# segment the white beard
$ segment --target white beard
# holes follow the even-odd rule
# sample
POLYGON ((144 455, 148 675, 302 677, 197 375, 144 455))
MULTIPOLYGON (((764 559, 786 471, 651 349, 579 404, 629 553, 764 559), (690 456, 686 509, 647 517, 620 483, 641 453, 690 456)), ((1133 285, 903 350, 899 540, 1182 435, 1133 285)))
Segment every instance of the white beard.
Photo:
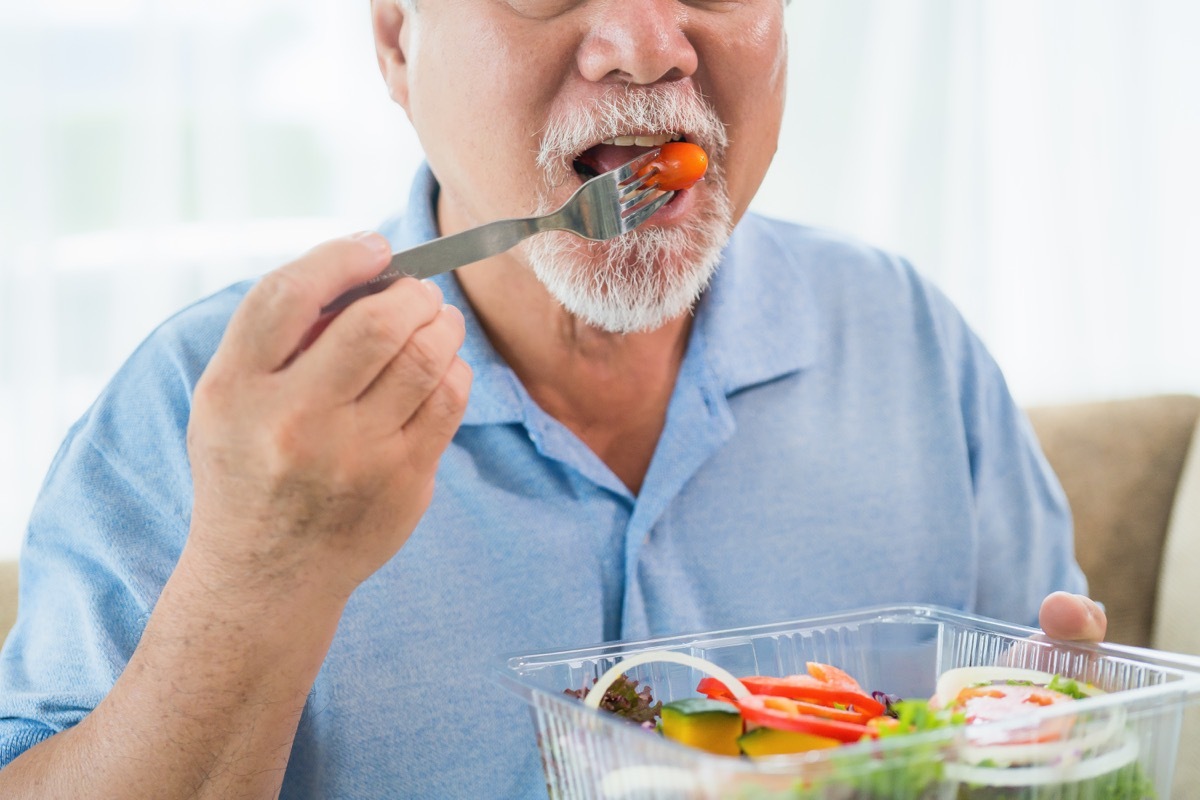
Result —
POLYGON ((607 332, 621 334, 653 330, 691 310, 710 281, 730 232, 730 210, 723 190, 711 193, 711 210, 694 215, 687 223, 666 228, 646 226, 604 242, 593 242, 565 233, 549 233, 530 238, 524 245, 527 258, 539 280, 566 310, 590 326, 607 332))
POLYGON ((654 227, 653 218, 638 229, 604 242, 592 242, 564 233, 546 233, 528 239, 520 246, 538 278, 566 310, 593 328, 619 334, 653 330, 691 310, 709 282, 732 229, 732 210, 720 165, 727 141, 723 124, 695 90, 673 85, 611 92, 583 113, 571 113, 549 121, 538 155, 539 166, 545 171, 548 189, 539 199, 537 214, 549 213, 557 206, 550 198, 550 188, 574 179, 570 156, 582 147, 632 130, 685 131, 710 153, 710 170, 697 194, 696 210, 685 222, 666 228, 654 227))

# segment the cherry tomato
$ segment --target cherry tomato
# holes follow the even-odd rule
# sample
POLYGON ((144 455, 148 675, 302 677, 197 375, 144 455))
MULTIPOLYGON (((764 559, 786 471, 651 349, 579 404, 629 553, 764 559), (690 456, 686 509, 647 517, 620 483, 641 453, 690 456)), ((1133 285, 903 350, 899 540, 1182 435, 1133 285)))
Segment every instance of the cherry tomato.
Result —
POLYGON ((639 175, 652 174, 647 185, 664 191, 676 191, 689 188, 702 178, 707 170, 708 158, 704 150, 697 145, 686 142, 671 142, 661 146, 659 153, 650 164, 639 171, 639 175))

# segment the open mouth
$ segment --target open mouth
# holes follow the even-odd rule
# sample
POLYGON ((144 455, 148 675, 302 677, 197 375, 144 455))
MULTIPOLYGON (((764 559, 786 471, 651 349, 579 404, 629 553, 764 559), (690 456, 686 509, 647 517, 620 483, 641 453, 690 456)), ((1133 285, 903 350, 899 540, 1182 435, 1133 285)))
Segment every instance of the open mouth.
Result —
POLYGON ((585 181, 598 175, 616 168, 644 153, 673 141, 687 141, 682 134, 671 132, 656 134, 637 134, 621 135, 594 145, 583 151, 573 160, 574 171, 585 181))

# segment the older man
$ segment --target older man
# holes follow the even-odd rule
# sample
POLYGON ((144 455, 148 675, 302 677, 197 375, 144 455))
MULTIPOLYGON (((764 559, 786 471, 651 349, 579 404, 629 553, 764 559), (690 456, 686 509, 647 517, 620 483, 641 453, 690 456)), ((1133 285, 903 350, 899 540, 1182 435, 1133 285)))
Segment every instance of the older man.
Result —
POLYGON ((382 231, 327 243, 258 282, 225 290, 174 317, 142 346, 67 439, 33 514, 24 554, 21 616, 0 662, 0 787, 3 797, 536 797, 544 791, 532 731, 520 709, 489 685, 488 670, 502 652, 778 620, 882 602, 932 602, 1033 624, 1061 637, 1100 638, 1105 619, 1087 599, 1053 591, 1082 592, 1064 500, 992 360, 942 296, 900 260, 842 238, 745 214, 777 146, 787 54, 781 0, 427 0, 416 7, 378 0, 372 5, 380 66, 391 93, 415 125, 428 158, 405 213, 382 231), (313 338, 320 307, 384 266, 390 250, 489 221, 556 207, 588 176, 676 136, 703 145, 714 164, 709 180, 679 195, 638 232, 598 245, 555 233, 428 283, 405 280, 350 307, 313 338))

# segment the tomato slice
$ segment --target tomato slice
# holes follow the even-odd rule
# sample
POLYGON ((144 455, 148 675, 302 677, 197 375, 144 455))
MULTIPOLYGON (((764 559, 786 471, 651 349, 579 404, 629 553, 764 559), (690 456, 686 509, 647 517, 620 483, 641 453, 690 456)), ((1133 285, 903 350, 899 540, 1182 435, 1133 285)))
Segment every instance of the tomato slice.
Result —
POLYGON ((734 702, 747 723, 787 731, 801 732, 834 739, 844 743, 857 742, 865 736, 871 735, 871 729, 863 724, 830 719, 802 712, 801 705, 789 698, 753 695, 734 702))
POLYGON ((1073 700, 1069 696, 1034 685, 993 684, 963 688, 952 706, 964 712, 968 723, 999 720, 1022 714, 1026 714, 1038 708, 1073 700))
MULTIPOLYGON (((952 707, 964 713, 968 724, 1001 720, 1028 714, 1039 708, 1074 700, 1069 696, 1037 685, 997 683, 968 687, 961 690, 954 700, 952 707)), ((1074 721, 1069 717, 1059 717, 1007 733, 1006 743, 1035 743, 1055 740, 1065 737, 1074 721)))
POLYGON ((823 683, 848 688, 858 693, 865 694, 860 684, 846 672, 834 666, 818 662, 806 662, 806 668, 809 675, 823 683))
POLYGON ((665 191, 676 191, 689 188, 701 179, 707 171, 708 157, 704 150, 697 145, 687 142, 670 142, 661 146, 658 155, 645 167, 637 175, 650 175, 647 186, 665 191))
POLYGON ((733 696, 732 692, 718 679, 711 677, 703 677, 697 685, 697 691, 712 699, 726 699, 731 700, 733 696))

